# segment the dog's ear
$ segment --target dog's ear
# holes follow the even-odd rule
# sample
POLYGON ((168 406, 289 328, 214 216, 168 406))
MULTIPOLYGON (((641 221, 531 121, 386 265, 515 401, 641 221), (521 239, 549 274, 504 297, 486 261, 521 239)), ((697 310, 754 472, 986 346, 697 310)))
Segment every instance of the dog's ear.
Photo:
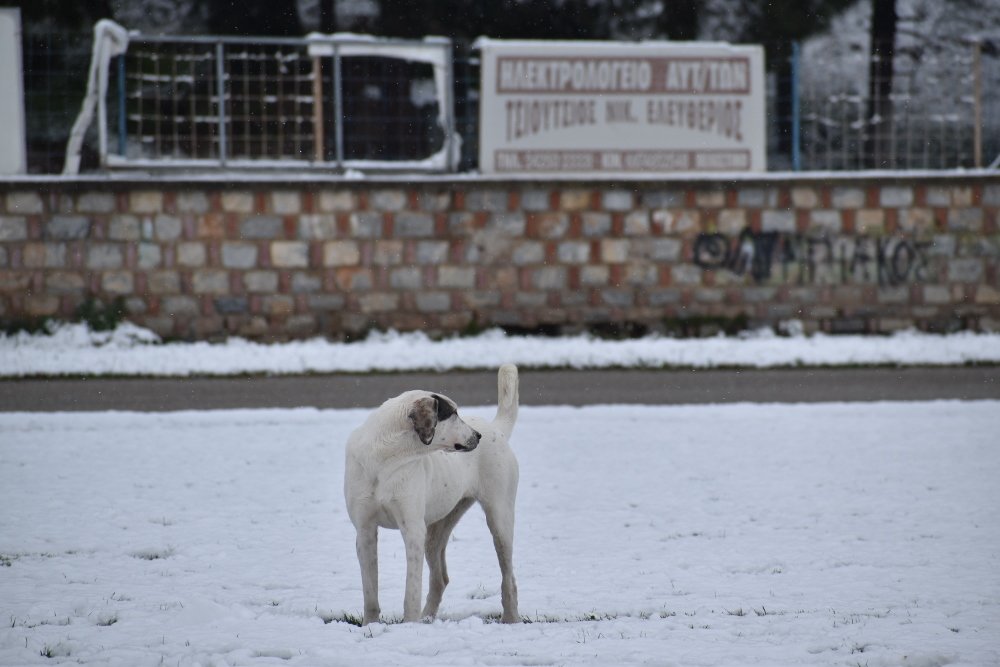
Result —
POLYGON ((457 412, 457 411, 450 401, 436 394, 432 394, 432 398, 437 402, 437 417, 438 421, 445 421, 457 412))
POLYGON ((438 406, 440 403, 433 395, 416 400, 408 416, 419 438, 423 444, 429 445, 433 438, 435 429, 438 422, 438 406))

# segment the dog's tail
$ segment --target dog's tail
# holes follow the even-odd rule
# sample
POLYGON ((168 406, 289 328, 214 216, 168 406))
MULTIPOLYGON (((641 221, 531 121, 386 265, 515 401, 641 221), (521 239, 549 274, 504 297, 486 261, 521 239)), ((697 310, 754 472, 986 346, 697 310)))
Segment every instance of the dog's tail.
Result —
POLYGON ((516 366, 512 364, 505 364, 498 370, 498 408, 494 423, 504 431, 509 438, 517 418, 519 401, 518 378, 518 371, 516 366))

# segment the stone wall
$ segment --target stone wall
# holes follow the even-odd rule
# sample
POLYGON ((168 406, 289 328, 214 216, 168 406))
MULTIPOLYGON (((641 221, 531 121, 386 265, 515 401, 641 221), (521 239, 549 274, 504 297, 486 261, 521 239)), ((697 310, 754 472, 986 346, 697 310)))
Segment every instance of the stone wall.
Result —
POLYGON ((23 178, 0 183, 0 319, 7 326, 46 318, 69 319, 88 298, 107 304, 122 297, 130 320, 168 337, 214 338, 232 334, 264 339, 358 335, 372 328, 453 332, 497 325, 570 331, 628 324, 633 330, 711 329, 744 320, 753 326, 798 319, 810 330, 883 332, 911 326, 932 330, 1000 329, 1000 175, 979 173, 966 176, 906 177, 831 176, 826 179, 770 175, 758 181, 533 182, 443 178, 287 181, 252 179, 235 183, 216 181, 23 178))

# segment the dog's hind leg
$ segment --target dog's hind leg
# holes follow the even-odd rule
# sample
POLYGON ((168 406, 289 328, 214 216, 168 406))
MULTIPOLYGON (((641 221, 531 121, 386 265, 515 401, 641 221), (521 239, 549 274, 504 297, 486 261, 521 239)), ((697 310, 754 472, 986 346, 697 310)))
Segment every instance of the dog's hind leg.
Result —
POLYGON ((445 554, 450 535, 460 519, 473 503, 473 499, 462 499, 446 517, 428 527, 425 551, 429 569, 429 589, 425 606, 422 614, 424 618, 436 616, 441 602, 444 591, 449 582, 445 554))
POLYGON ((358 527, 357 534, 356 548, 361 570, 364 605, 363 626, 380 620, 380 608, 378 598, 378 559, 377 555, 378 527, 374 522, 358 527))
POLYGON ((518 623, 522 620, 518 613, 517 587, 513 569, 514 499, 511 495, 509 501, 496 504, 482 503, 488 526, 492 535, 502 576, 501 589, 501 598, 503 611, 501 620, 505 623, 518 623))

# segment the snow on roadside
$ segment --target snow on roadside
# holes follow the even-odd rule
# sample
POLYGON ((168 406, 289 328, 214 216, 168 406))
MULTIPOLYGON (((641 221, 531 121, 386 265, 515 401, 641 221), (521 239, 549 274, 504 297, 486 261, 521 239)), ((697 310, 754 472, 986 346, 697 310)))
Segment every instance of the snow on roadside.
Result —
POLYGON ((501 330, 491 330, 476 336, 433 341, 422 333, 373 333, 361 342, 341 343, 318 339, 266 345, 234 337, 223 343, 161 343, 155 333, 127 323, 110 332, 92 332, 83 324, 56 326, 50 335, 14 334, 0 337, 0 378, 42 375, 127 375, 166 376, 317 373, 430 370, 439 371, 493 368, 506 361, 529 367, 608 368, 710 367, 731 366, 754 368, 801 366, 875 365, 958 365, 970 363, 1000 363, 1000 334, 966 332, 942 336, 906 330, 891 336, 823 335, 781 337, 766 329, 735 337, 677 339, 655 336, 626 340, 605 340, 586 335, 553 338, 506 336, 501 330))

